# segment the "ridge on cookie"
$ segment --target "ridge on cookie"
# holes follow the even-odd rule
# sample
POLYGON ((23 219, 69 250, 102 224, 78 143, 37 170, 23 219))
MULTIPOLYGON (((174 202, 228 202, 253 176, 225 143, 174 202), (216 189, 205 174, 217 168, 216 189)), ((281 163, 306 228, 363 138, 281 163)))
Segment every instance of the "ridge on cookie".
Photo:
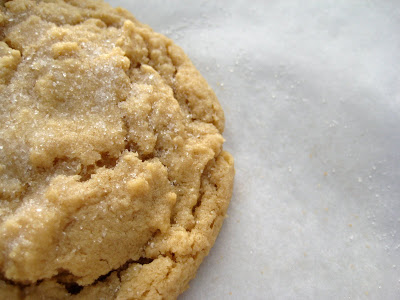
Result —
POLYGON ((231 197, 234 173, 233 158, 223 148, 224 114, 214 93, 181 49, 169 39, 137 21, 127 10, 112 7, 101 1, 56 0, 42 1, 18 0, 0 2, 0 198, 0 299, 67 299, 175 299, 185 290, 200 264, 211 248, 221 227, 231 197))

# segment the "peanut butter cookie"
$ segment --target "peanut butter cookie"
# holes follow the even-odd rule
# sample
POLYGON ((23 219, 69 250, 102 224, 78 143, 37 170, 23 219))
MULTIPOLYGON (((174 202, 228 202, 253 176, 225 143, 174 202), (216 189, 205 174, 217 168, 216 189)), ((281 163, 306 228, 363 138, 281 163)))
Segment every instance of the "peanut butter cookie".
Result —
POLYGON ((224 120, 223 112, 214 93, 181 49, 169 39, 137 21, 129 12, 120 8, 114 9, 102 1, 58 0, 35 1, 27 0, 0 1, 0 234, 0 299, 174 299, 187 288, 201 262, 213 244, 224 219, 231 195, 234 173, 232 156, 222 149, 224 120))

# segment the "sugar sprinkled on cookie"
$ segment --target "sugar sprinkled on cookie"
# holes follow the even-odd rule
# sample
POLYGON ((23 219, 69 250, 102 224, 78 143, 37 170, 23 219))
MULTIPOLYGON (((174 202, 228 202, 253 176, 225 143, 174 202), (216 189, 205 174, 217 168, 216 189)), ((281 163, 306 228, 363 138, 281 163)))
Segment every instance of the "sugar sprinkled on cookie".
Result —
POLYGON ((231 195, 234 173, 232 157, 222 149, 224 118, 223 112, 214 93, 183 52, 171 40, 140 23, 127 10, 113 8, 101 1, 41 1, 15 0, 0 2, 0 188, 0 298, 15 299, 28 297, 96 299, 100 298, 135 299, 174 299, 187 288, 199 265, 213 244, 224 219, 231 195))

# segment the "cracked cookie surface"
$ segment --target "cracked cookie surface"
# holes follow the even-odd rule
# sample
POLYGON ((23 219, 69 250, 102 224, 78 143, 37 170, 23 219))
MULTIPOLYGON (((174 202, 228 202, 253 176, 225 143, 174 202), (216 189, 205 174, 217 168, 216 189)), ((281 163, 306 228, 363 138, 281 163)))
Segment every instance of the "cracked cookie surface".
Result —
POLYGON ((201 262, 213 244, 224 219, 231 195, 234 173, 232 157, 222 149, 224 118, 223 112, 214 93, 183 52, 169 39, 137 21, 130 13, 120 8, 115 9, 100 1, 58 1, 0 0, 0 153, 0 299, 61 299, 66 298, 89 299, 174 299, 187 288, 201 262))

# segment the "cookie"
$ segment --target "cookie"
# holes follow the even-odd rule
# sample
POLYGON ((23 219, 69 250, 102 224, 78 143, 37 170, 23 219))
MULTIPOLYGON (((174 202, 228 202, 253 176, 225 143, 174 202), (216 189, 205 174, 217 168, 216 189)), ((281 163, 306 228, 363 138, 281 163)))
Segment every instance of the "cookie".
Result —
POLYGON ((139 22, 125 9, 111 7, 102 1, 56 0, 38 1, 24 0, 2 1, 0 5, 0 198, 0 299, 174 299, 185 290, 200 264, 211 248, 223 222, 231 196, 234 174, 233 159, 223 148, 224 114, 214 93, 181 49, 169 39, 139 22))

